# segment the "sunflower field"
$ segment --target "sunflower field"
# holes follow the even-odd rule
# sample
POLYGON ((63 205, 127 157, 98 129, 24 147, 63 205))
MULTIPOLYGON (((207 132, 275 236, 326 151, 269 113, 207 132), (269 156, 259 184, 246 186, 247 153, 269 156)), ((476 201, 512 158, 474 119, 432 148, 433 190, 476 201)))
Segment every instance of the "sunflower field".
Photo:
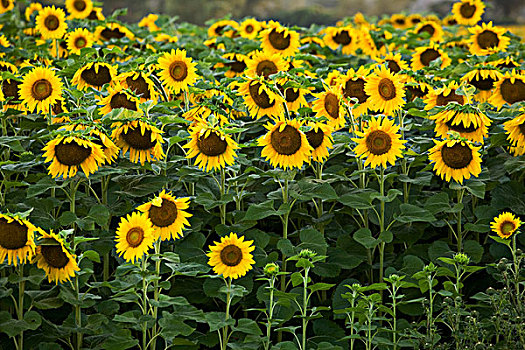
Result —
POLYGON ((141 349, 367 350, 378 349, 525 349, 525 236, 521 219, 525 218, 525 43, 519 36, 483 18, 486 5, 480 0, 456 0, 445 19, 431 14, 396 14, 375 19, 358 14, 328 26, 296 27, 253 18, 213 20, 205 28, 153 13, 132 24, 118 21, 125 9, 104 17, 100 3, 84 0, 67 0, 59 8, 26 1, 0 0, 0 146, 0 349, 141 349))

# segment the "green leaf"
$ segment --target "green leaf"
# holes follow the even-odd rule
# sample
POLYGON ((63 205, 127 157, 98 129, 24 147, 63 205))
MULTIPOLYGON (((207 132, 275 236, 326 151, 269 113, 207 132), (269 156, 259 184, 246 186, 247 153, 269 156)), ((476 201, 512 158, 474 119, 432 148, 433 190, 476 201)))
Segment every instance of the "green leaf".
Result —
POLYGON ((209 332, 213 332, 226 326, 232 326, 235 324, 235 320, 233 318, 229 318, 227 321, 225 318, 225 313, 221 312, 209 312, 205 314, 205 318, 209 326, 210 327, 209 332))
POLYGON ((301 230, 300 235, 301 245, 300 243, 298 247, 301 249, 310 249, 321 255, 325 255, 328 245, 322 233, 312 228, 311 228, 301 230))
POLYGON ((465 186, 468 192, 470 192, 472 195, 482 199, 484 198, 485 194, 486 185, 482 181, 476 180, 472 180, 466 182, 465 186))
POLYGON ((478 263, 481 261, 484 251, 483 247, 476 241, 472 240, 467 240, 466 242, 465 240, 463 247, 465 254, 466 254, 470 257, 473 262, 478 263))
POLYGON ((336 285, 337 284, 323 283, 316 283, 308 287, 308 289, 310 289, 312 293, 316 291, 320 291, 327 290, 331 289, 332 287, 336 285))
POLYGON ((431 213, 435 215, 436 214, 445 211, 449 208, 450 208, 450 202, 448 194, 445 192, 440 192, 436 194, 435 194, 428 198, 424 205, 424 208, 431 213))
POLYGON ((252 335, 260 336, 263 335, 263 334, 256 322, 254 320, 246 318, 242 318, 240 319, 239 319, 236 326, 231 328, 234 331, 236 331, 252 335))
POLYGON ((184 323, 176 312, 172 313, 164 311, 162 314, 162 318, 157 322, 161 328, 160 333, 162 337, 168 341, 170 341, 177 336, 181 335, 186 337, 193 333, 194 328, 184 323))
POLYGON ((368 228, 361 228, 355 232, 353 236, 354 240, 358 242, 366 248, 369 249, 376 247, 379 243, 378 239, 373 238, 371 232, 368 228))
POLYGON ((68 226, 77 221, 78 219, 74 212, 68 211, 66 211, 60 216, 59 221, 61 226, 68 226))
POLYGON ((93 250, 87 250, 82 253, 82 257, 85 258, 86 258, 94 262, 99 263, 101 262, 99 253, 93 250))
POLYGON ((293 287, 295 287, 302 284, 303 282, 303 277, 299 272, 295 272, 291 275, 291 279, 293 287))
POLYGON ((373 207, 371 197, 370 199, 371 192, 362 192, 360 193, 351 194, 349 193, 345 194, 339 197, 339 202, 348 207, 355 209, 368 209, 373 207))
POLYGON ((260 220, 273 215, 277 215, 277 211, 273 208, 273 200, 269 200, 259 204, 251 204, 248 209, 243 219, 245 221, 250 220, 255 221, 260 220))
POLYGON ((402 223, 417 222, 417 221, 424 222, 432 222, 437 219, 427 210, 419 206, 404 203, 400 205, 401 214, 395 218, 396 220, 402 223))
POLYGON ((97 204, 93 206, 92 206, 90 210, 89 209, 88 217, 89 217, 93 218, 96 223, 100 226, 102 226, 106 224, 108 220, 110 215, 109 211, 106 206, 97 204))
POLYGON ((378 238, 378 241, 387 243, 387 244, 392 242, 393 240, 393 235, 391 231, 385 231, 381 232, 378 238))

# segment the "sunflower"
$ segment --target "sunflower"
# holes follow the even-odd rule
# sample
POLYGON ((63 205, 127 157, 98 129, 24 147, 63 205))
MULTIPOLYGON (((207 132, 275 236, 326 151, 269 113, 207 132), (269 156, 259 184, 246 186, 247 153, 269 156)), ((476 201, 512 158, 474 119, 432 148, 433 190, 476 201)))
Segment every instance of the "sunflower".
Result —
POLYGON ((343 54, 348 55, 354 54, 356 49, 358 48, 358 32, 351 27, 348 26, 344 27, 327 27, 325 31, 326 33, 324 37, 324 40, 327 46, 333 50, 337 50, 340 46, 343 54))
POLYGON ((14 0, 3 0, 1 1, 0 2, 0 14, 2 14, 11 10, 14 8, 14 0))
POLYGON ((216 50, 220 50, 224 51, 225 50, 225 46, 224 43, 217 43, 217 37, 213 37, 203 42, 203 44, 209 48, 211 51, 211 49, 216 50))
POLYGON ((214 37, 223 36, 231 36, 234 34, 231 32, 237 31, 238 27, 239 26, 237 22, 233 20, 219 20, 211 25, 208 29, 207 33, 210 38, 214 37), (229 27, 233 28, 233 30, 227 29, 227 27, 229 27))
POLYGON ((70 52, 74 54, 80 54, 82 48, 87 48, 92 47, 93 43, 92 34, 86 29, 79 28, 74 31, 69 33, 67 37, 67 46, 70 52))
POLYGON ((31 19, 31 16, 35 13, 37 13, 44 8, 42 6, 40 3, 36 2, 31 2, 26 8, 24 12, 26 20, 28 23, 31 19))
POLYGON ((186 51, 178 49, 176 51, 172 49, 170 53, 166 52, 159 58, 157 67, 161 70, 160 77, 166 87, 176 93, 188 90, 188 86, 194 84, 198 78, 196 71, 196 63, 193 63, 191 58, 186 57, 186 51))
POLYGON ((59 39, 63 37, 67 30, 67 24, 65 21, 65 14, 63 10, 54 6, 49 6, 43 8, 38 14, 36 18, 36 28, 41 34, 43 39, 59 39))
POLYGON ((41 230, 37 228, 28 221, 23 219, 16 215, 6 214, 0 214, 0 265, 4 262, 7 256, 7 264, 17 266, 18 263, 23 264, 28 260, 31 260, 35 252, 34 232, 41 232, 41 230))
POLYGON ((231 62, 224 63, 218 62, 213 68, 219 68, 226 67, 229 69, 224 73, 225 77, 231 78, 244 75, 245 69, 246 71, 248 57, 242 54, 236 53, 227 53, 221 56, 226 60, 231 62))
POLYGON ((112 40, 110 39, 115 39, 119 40, 125 37, 131 40, 135 38, 134 34, 126 27, 118 23, 112 22, 104 24, 106 26, 98 26, 95 30, 94 36, 98 42, 100 41, 104 42, 112 40))
POLYGON ((343 75, 342 74, 339 70, 333 70, 328 73, 327 77, 323 80, 326 85, 333 87, 337 86, 340 82, 340 78, 341 79, 343 75))
POLYGON ((11 44, 5 35, 0 35, 0 46, 5 47, 3 48, 8 48, 11 44))
POLYGON ((507 121, 503 124, 510 143, 515 147, 519 149, 525 148, 525 114, 523 109, 522 113, 511 120, 507 121))
POLYGON ((394 74, 398 73, 402 70, 408 70, 409 68, 407 63, 402 59, 401 54, 388 53, 387 55, 381 58, 376 58, 376 61, 380 64, 386 64, 388 69, 394 74))
POLYGON ((70 18, 75 18, 80 19, 87 18, 90 14, 93 8, 93 4, 91 0, 66 0, 65 3, 66 8, 70 15, 70 18))
POLYGON ((258 139, 258 146, 264 146, 260 155, 270 161, 270 164, 275 167, 279 166, 285 169, 294 167, 301 168, 304 162, 309 162, 313 149, 308 142, 306 136, 300 129, 302 122, 296 119, 290 120, 279 119, 274 125, 269 123, 264 127, 269 130, 266 134, 258 139))
POLYGON ((72 254, 64 245, 63 239, 58 235, 52 232, 48 233, 41 231, 41 241, 36 249, 36 256, 33 260, 37 263, 37 267, 44 270, 48 278, 48 282, 62 283, 66 281, 70 281, 70 278, 75 276, 75 272, 80 270, 76 261, 76 256, 72 254))
POLYGON ((261 42, 262 40, 261 47, 264 51, 271 53, 277 53, 284 57, 294 56, 299 50, 300 43, 299 34, 295 31, 289 30, 278 22, 271 20, 267 25, 266 29, 260 32, 261 42))
POLYGON ((108 87, 108 96, 100 98, 99 104, 103 107, 99 108, 100 114, 105 115, 111 112, 113 109, 122 108, 129 110, 141 112, 139 109, 139 98, 134 96, 120 84, 115 84, 117 85, 108 87))
POLYGON ((4 113, 9 108, 21 111, 25 111, 25 105, 21 101, 20 92, 19 88, 22 83, 15 79, 10 79, 6 78, 1 80, 2 84, 1 86, 0 101, 4 102, 9 98, 11 98, 9 102, 3 106, 4 113))
POLYGON ((256 247, 252 245, 254 241, 244 241, 244 236, 239 237, 234 233, 230 233, 230 235, 225 237, 221 237, 221 242, 214 242, 215 245, 209 245, 210 252, 206 254, 210 258, 208 264, 213 267, 213 271, 217 274, 221 275, 226 278, 236 279, 245 275, 250 270, 255 262, 251 253, 256 247))
POLYGON ((429 91, 424 101, 425 105, 424 109, 429 110, 437 106, 445 106, 450 103, 455 102, 461 105, 471 102, 467 100, 467 96, 458 94, 456 92, 460 86, 456 82, 452 82, 447 85, 441 88, 429 91))
POLYGON ((287 84, 283 80, 284 84, 277 84, 277 86, 281 92, 285 99, 286 104, 289 112, 297 112, 301 107, 309 105, 304 95, 310 94, 310 90, 305 88, 300 87, 294 88, 296 87, 289 87, 285 88, 282 86, 287 84))
POLYGON ((518 102, 525 101, 525 75, 516 73, 514 69, 512 72, 507 72, 494 84, 495 92, 490 98, 488 102, 495 106, 499 109, 506 103, 510 105, 518 102))
POLYGON ((163 141, 162 136, 163 131, 159 130, 154 126, 143 121, 135 120, 124 123, 115 123, 116 128, 113 131, 111 137, 119 148, 121 148, 123 154, 130 153, 130 161, 136 163, 139 161, 143 165, 145 161, 158 160, 164 158, 165 154, 163 153, 162 146, 163 141))
POLYGON ((356 71, 352 68, 349 69, 346 74, 340 78, 339 82, 341 85, 343 97, 346 99, 357 99, 357 104, 353 104, 352 112, 354 116, 359 116, 366 113, 368 108, 369 95, 365 91, 364 87, 370 71, 371 70, 362 66, 356 71))
POLYGON ((0 72, 9 71, 14 74, 15 73, 18 71, 18 67, 11 63, 4 61, 0 61, 0 72))
POLYGON ((429 84, 423 81, 420 81, 421 77, 417 75, 412 76, 406 76, 405 86, 406 96, 407 101, 412 101, 417 98, 423 99, 431 88, 429 84))
POLYGON ((69 113, 65 105, 64 100, 65 99, 61 98, 58 100, 52 105, 50 107, 51 114, 53 115, 52 122, 53 124, 60 123, 70 122, 71 121, 70 117, 66 115, 61 116, 57 116, 61 114, 65 114, 69 113))
POLYGON ((402 108, 405 103, 404 99, 405 94, 403 81, 401 77, 393 74, 389 69, 383 66, 379 69, 376 69, 373 74, 370 75, 365 85, 365 93, 370 96, 368 104, 371 109, 382 112, 387 115, 391 115, 402 108))
POLYGON ((178 42, 178 37, 164 33, 161 32, 155 35, 155 41, 159 42, 170 43, 174 43, 178 42))
POLYGON ((101 21, 105 20, 105 17, 102 12, 102 8, 100 7, 95 7, 95 5, 92 9, 92 10, 88 16, 87 15, 87 19, 92 20, 97 20, 101 21))
POLYGON ((317 94, 313 94, 316 99, 313 101, 312 110, 316 115, 317 118, 325 117, 327 120, 327 124, 331 126, 334 130, 338 130, 344 126, 346 122, 344 108, 342 105, 343 100, 343 96, 340 90, 336 87, 325 87, 325 91, 317 94))
POLYGON ((441 57, 441 64, 440 68, 443 69, 451 63, 451 60, 447 54, 447 53, 440 49, 436 43, 431 42, 428 46, 417 47, 411 61, 412 67, 413 70, 417 70, 422 69, 429 66, 431 62, 441 57))
POLYGON ((442 20, 442 24, 445 26, 454 26, 458 24, 456 20, 453 15, 448 15, 442 20))
POLYGON ((183 237, 182 231, 190 224, 187 219, 193 215, 185 211, 189 206, 189 198, 179 198, 175 199, 170 192, 166 193, 164 189, 162 192, 152 200, 137 207, 137 209, 145 214, 147 218, 151 221, 156 237, 160 237, 161 240, 177 239, 183 237))
POLYGON ((488 68, 476 68, 470 71, 461 78, 461 81, 469 84, 474 86, 479 92, 473 97, 479 102, 486 102, 492 96, 492 92, 494 87, 495 82, 501 79, 503 75, 496 69, 492 69, 488 68))
POLYGON ((126 261, 133 263, 142 259, 145 254, 147 254, 149 249, 152 248, 154 242, 158 239, 159 235, 155 230, 150 219, 144 213, 133 212, 132 214, 128 214, 126 218, 122 217, 116 232, 116 250, 119 256, 123 256, 126 261))
POLYGON ((85 130, 87 129, 92 142, 100 147, 105 157, 104 161, 100 164, 109 164, 113 162, 118 156, 120 150, 107 135, 103 131, 98 124, 91 125, 80 122, 76 122, 72 123, 71 122, 63 127, 67 131, 85 130))
POLYGON ((491 222, 491 228, 497 235, 503 239, 506 239, 512 236, 512 235, 521 225, 520 218, 509 212, 503 212, 491 222))
POLYGON ((159 95, 155 88, 154 82, 149 78, 150 74, 146 71, 138 70, 140 71, 133 71, 120 74, 117 79, 123 88, 129 89, 136 95, 140 98, 140 102, 144 102, 148 100, 156 101, 159 95))
POLYGON ((288 64, 282 57, 279 53, 270 53, 262 51, 257 51, 250 59, 246 60, 246 67, 247 65, 246 75, 250 77, 254 77, 258 76, 262 77, 267 78, 271 75, 276 74, 279 72, 288 70, 288 64))
POLYGON ((75 73, 71 82, 72 84, 77 86, 77 89, 81 90, 85 90, 89 87, 99 90, 106 84, 113 84, 116 76, 117 76, 117 71, 116 67, 106 63, 100 62, 91 62, 78 69, 75 73))
POLYGON ((320 38, 315 36, 307 36, 309 37, 305 37, 301 38, 300 42, 301 48, 301 53, 306 54, 308 54, 316 56, 322 59, 326 59, 326 56, 321 53, 322 49, 326 46, 324 41, 320 38))
POLYGON ((474 142, 484 143, 484 138, 488 136, 488 127, 492 122, 486 115, 478 110, 467 112, 462 111, 457 108, 453 108, 451 109, 440 112, 433 116, 430 116, 429 119, 434 119, 436 123, 435 128, 436 136, 443 138, 447 137, 449 132, 453 131, 459 133, 460 136, 474 142))
POLYGON ((311 154, 311 159, 317 162, 322 163, 328 158, 329 154, 328 150, 333 148, 333 142, 331 134, 332 134, 333 128, 326 124, 319 122, 308 122, 307 126, 311 129, 305 132, 306 137, 309 144, 313 150, 311 154))
POLYGON ((19 91, 20 97, 27 110, 31 112, 36 109, 39 112, 45 113, 49 112, 50 105, 54 104, 57 100, 61 98, 63 84, 59 78, 51 68, 41 67, 36 67, 24 76, 22 84, 20 86, 19 91))
POLYGON ((417 14, 410 14, 410 15, 406 17, 406 22, 409 27, 414 27, 423 21, 424 19, 422 15, 415 13, 417 14))
POLYGON ((414 33, 421 35, 421 34, 426 33, 429 35, 429 40, 434 42, 438 42, 442 40, 444 32, 440 24, 434 21, 422 21, 416 25, 415 30, 414 28, 414 33))
POLYGON ((155 23, 158 20, 159 16, 155 14, 148 14, 148 15, 144 17, 139 21, 138 26, 141 27, 147 27, 150 32, 160 31, 160 27, 155 23))
POLYGON ((510 38, 504 35, 507 29, 500 27, 494 27, 490 21, 489 24, 482 23, 482 26, 476 26, 468 29, 471 34, 470 43, 470 52, 474 55, 489 55, 498 52, 505 51, 510 42, 510 38))
POLYGON ((259 78, 257 79, 249 79, 240 84, 238 92, 239 95, 243 96, 245 104, 248 110, 248 114, 253 118, 259 118, 266 115, 272 118, 280 118, 284 113, 284 108, 283 103, 285 103, 284 99, 278 94, 274 92, 259 78))
POLYGON ((525 154, 525 146, 509 146, 509 154, 510 152, 513 156, 518 157, 525 154))
POLYGON ((465 179, 469 179, 472 175, 476 177, 481 173, 481 158, 479 152, 480 147, 475 147, 468 141, 456 140, 452 139, 440 141, 434 140, 436 145, 429 150, 429 159, 431 163, 435 163, 433 168, 440 177, 450 183, 451 178, 460 183, 465 179))
POLYGON ((453 5, 452 10, 453 16, 457 24, 463 25, 470 26, 477 24, 481 19, 481 17, 484 12, 485 6, 482 0, 462 0, 459 2, 457 2, 453 5))
POLYGON ((514 58, 511 56, 507 56, 507 57, 490 62, 490 64, 501 70, 510 69, 514 69, 520 67, 520 64, 516 62, 514 58))
POLYGON ((262 28, 262 23, 253 18, 249 18, 240 23, 240 24, 238 29, 239 33, 242 37, 254 40, 255 39, 262 28))
POLYGON ((402 157, 402 149, 406 148, 403 144, 407 140, 401 140, 401 136, 399 133, 400 126, 394 124, 394 121, 387 118, 378 117, 376 120, 373 116, 364 128, 363 132, 356 131, 356 135, 360 138, 352 138, 357 144, 354 150, 357 156, 362 158, 366 157, 365 166, 369 164, 373 168, 380 166, 386 169, 388 161, 393 166, 397 157, 402 157))
POLYGON ((394 28, 400 29, 404 29, 407 28, 407 17, 403 14, 393 14, 390 19, 390 22, 394 28))

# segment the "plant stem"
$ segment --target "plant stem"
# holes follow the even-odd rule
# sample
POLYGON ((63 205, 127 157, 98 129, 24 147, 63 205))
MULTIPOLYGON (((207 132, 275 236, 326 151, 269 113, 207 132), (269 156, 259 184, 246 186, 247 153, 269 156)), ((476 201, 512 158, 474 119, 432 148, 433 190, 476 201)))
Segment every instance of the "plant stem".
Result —
MULTIPOLYGON (((143 294, 142 307, 143 314, 145 317, 148 313, 148 307, 147 284, 145 276, 145 272, 147 268, 147 259, 148 258, 144 257, 142 263, 142 290, 143 294)), ((147 321, 144 321, 142 328, 143 332, 142 337, 142 350, 146 350, 148 342, 147 341, 147 321)))
MULTIPOLYGON (((230 313, 231 295, 231 287, 232 281, 231 277, 226 280, 227 289, 226 300, 226 307, 225 318, 226 322, 230 317, 230 313)), ((228 325, 223 326, 222 335, 222 346, 221 350, 225 350, 227 349, 228 337, 228 325)))
MULTIPOLYGON (((79 328, 82 326, 81 315, 81 309, 80 304, 77 303, 77 305, 75 305, 75 319, 76 327, 79 328)), ((82 348, 83 336, 82 332, 78 331, 77 332, 76 341, 77 349, 79 350, 82 348)), ((80 299, 79 296, 79 277, 77 274, 75 277, 75 282, 74 284, 77 301, 80 299)))
MULTIPOLYGON (((288 227, 289 215, 291 208, 284 214, 282 218, 283 230, 283 239, 286 240, 288 235, 288 227)), ((289 181, 286 177, 283 192, 283 204, 287 204, 289 199, 288 196, 289 181)), ((281 291, 285 292, 286 288, 286 275, 282 273, 281 278, 281 291)), ((286 273, 286 256, 283 252, 282 257, 282 271, 286 273)))
POLYGON ((517 241, 516 243, 518 231, 513 234, 512 239, 512 252, 514 268, 514 281, 516 293, 517 306, 520 314, 522 310, 521 299, 521 297, 519 284, 520 282, 520 264, 517 257, 516 253, 517 247, 517 241))
POLYGON ((272 276, 269 282, 270 284, 270 295, 269 308, 266 333, 267 342, 264 344, 265 350, 268 350, 270 346, 271 342, 271 331, 273 315, 274 303, 274 294, 275 276, 272 276))
POLYGON ((306 320, 308 305, 308 292, 307 288, 308 282, 309 267, 305 267, 305 274, 303 278, 303 298, 302 319, 302 344, 301 348, 302 350, 306 350, 306 338, 307 318, 306 320))
MULTIPOLYGON (((226 191, 225 180, 225 169, 221 166, 220 173, 221 177, 220 184, 220 198, 221 202, 224 201, 224 196, 226 191)), ((220 206, 221 224, 225 225, 226 223, 226 203, 221 203, 220 206)))
MULTIPOLYGON (((102 203, 104 206, 108 206, 108 191, 110 180, 110 175, 102 177, 101 181, 102 203)), ((103 261, 103 280, 108 282, 109 276, 109 264, 110 256, 109 252, 104 254, 103 261)), ((105 231, 109 231, 109 228, 111 220, 111 214, 104 226, 105 231)))
MULTIPOLYGON (((460 208, 457 215, 457 228, 456 233, 457 237, 457 246, 458 252, 462 252, 462 209, 460 206, 460 208)), ((461 189, 457 190, 457 199, 458 205, 461 205, 463 200, 464 193, 464 189, 461 189)))
MULTIPOLYGON (((379 181, 380 189, 380 194, 381 198, 380 203, 380 236, 384 231, 385 211, 384 190, 384 169, 381 165, 380 170, 380 183, 379 181)), ((380 250, 380 262, 379 279, 379 283, 383 283, 384 265, 384 256, 385 242, 381 242, 379 250, 380 250)))
MULTIPOLYGON (((157 255, 157 259, 155 263, 155 276, 157 277, 154 281, 154 300, 158 303, 160 292, 159 286, 160 272, 161 262, 160 258, 161 250, 161 242, 160 238, 154 243, 155 254, 157 255)), ((157 334, 157 325, 158 307, 155 305, 153 308, 153 316, 154 322, 151 336, 152 338, 150 349, 155 350, 156 348, 156 344, 157 342, 155 338, 157 334)))
MULTIPOLYGON (((18 307, 17 312, 18 310, 18 319, 19 321, 23 321, 24 317, 24 301, 25 285, 25 281, 23 278, 23 274, 24 264, 20 264, 19 267, 19 277, 20 279, 19 284, 18 307)), ((19 338, 18 348, 19 350, 23 350, 23 339, 24 341, 23 329, 20 333, 19 338)))

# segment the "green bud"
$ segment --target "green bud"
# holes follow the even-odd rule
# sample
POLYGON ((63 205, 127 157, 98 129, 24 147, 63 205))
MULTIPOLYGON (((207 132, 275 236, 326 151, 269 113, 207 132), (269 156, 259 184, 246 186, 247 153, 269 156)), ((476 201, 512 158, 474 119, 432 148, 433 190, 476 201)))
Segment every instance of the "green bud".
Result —
POLYGON ((269 276, 274 276, 278 274, 280 269, 278 265, 274 263, 268 263, 264 268, 264 270, 263 271, 266 276, 271 277, 269 276))
POLYGON ((309 259, 310 259, 316 256, 318 254, 313 251, 309 249, 304 249, 300 251, 299 256, 300 258, 309 259))

